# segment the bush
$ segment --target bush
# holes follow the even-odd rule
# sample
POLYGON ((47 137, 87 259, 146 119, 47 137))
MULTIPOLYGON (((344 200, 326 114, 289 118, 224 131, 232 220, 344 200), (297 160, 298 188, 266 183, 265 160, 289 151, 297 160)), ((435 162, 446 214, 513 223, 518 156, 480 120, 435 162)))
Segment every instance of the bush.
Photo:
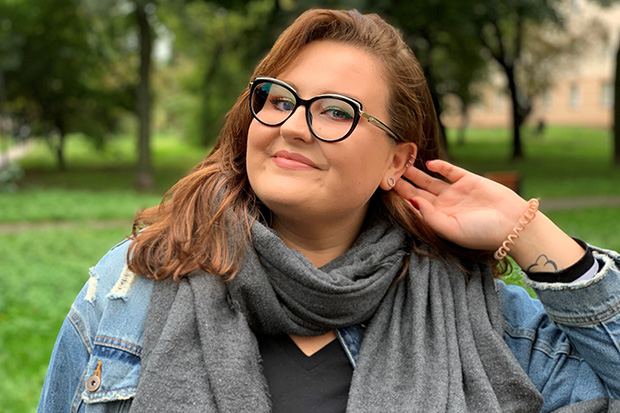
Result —
POLYGON ((0 192, 15 192, 18 187, 17 183, 22 177, 24 173, 21 167, 16 163, 9 162, 6 166, 0 168, 0 192))

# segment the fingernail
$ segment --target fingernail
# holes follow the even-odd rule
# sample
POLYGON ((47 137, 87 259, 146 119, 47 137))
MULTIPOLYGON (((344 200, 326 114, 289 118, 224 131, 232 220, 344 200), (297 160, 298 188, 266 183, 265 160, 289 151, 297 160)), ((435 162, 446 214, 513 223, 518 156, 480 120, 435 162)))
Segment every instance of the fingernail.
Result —
POLYGON ((416 210, 419 210, 420 209, 419 204, 415 199, 410 199, 408 200, 416 210))

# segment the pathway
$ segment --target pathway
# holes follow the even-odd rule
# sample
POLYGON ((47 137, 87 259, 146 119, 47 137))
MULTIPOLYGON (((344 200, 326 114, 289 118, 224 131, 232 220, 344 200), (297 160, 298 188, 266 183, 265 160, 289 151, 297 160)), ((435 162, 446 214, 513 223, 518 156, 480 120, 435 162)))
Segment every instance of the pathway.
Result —
POLYGON ((13 147, 4 152, 0 153, 0 170, 10 163, 15 161, 26 155, 29 150, 31 149, 32 145, 30 142, 26 142, 13 147))
POLYGON ((616 207, 620 208, 620 195, 612 195, 608 196, 595 196, 589 197, 546 199, 541 199, 541 209, 545 211, 568 210, 595 207, 616 207))

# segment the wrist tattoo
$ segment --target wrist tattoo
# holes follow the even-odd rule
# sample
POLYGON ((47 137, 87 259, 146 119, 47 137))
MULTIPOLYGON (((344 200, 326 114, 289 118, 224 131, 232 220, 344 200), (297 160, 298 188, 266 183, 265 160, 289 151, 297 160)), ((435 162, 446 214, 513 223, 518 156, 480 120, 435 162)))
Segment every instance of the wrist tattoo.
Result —
POLYGON ((557 264, 553 261, 548 258, 545 254, 541 254, 536 260, 535 262, 526 269, 526 272, 558 272, 557 264))

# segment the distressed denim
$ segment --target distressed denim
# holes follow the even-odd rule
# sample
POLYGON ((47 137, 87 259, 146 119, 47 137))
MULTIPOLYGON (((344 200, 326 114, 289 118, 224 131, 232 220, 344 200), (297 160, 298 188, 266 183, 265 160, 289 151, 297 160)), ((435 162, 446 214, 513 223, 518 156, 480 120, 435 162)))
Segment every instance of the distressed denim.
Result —
MULTIPOLYGON (((605 264, 594 279, 572 284, 548 284, 526 280, 536 291, 541 301, 533 299, 521 288, 497 281, 497 290, 501 300, 504 319, 504 339, 516 358, 543 396, 545 412, 586 400, 601 398, 620 399, 620 254, 594 248, 595 257, 605 264)), ((112 249, 90 272, 90 278, 78 296, 63 324, 53 351, 39 406, 38 412, 52 413, 69 411, 84 413, 107 412, 128 412, 135 394, 139 377, 145 319, 152 293, 153 281, 124 270, 129 241, 124 241, 112 249), (88 387, 93 376, 99 376, 98 385, 88 387)), ((354 368, 365 331, 360 325, 338 330, 337 336, 354 368)))

